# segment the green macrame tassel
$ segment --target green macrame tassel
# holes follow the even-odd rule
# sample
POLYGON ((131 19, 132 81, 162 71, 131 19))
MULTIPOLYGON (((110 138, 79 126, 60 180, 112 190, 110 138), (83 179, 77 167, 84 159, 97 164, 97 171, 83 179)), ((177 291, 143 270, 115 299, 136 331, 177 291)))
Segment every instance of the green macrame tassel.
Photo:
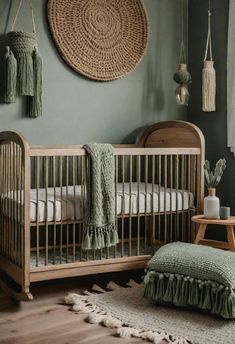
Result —
POLYGON ((35 50, 33 56, 33 62, 34 82, 34 96, 29 98, 29 116, 32 117, 37 117, 42 115, 42 60, 37 50, 35 50))
POLYGON ((105 246, 104 234, 101 232, 100 235, 101 244, 101 248, 104 248, 105 246))
POLYGON ((225 318, 229 318, 229 307, 230 309, 228 300, 229 292, 229 288, 227 287, 225 287, 222 295, 221 302, 221 307, 220 314, 225 318))
POLYGON ((155 299, 155 294, 156 292, 155 287, 156 289, 155 280, 155 276, 157 279, 157 274, 153 271, 149 271, 145 277, 144 281, 145 285, 144 293, 143 295, 144 297, 148 297, 154 299, 155 299))
POLYGON ((17 73, 17 62, 14 55, 9 46, 7 46, 6 49, 6 53, 4 57, 4 76, 5 80, 4 95, 4 101, 7 103, 14 103, 16 100, 16 93, 17 73))
POLYGON ((105 234, 105 237, 106 241, 105 239, 106 245, 106 247, 111 247, 112 246, 110 240, 110 232, 108 229, 105 234))
POLYGON ((18 68, 17 87, 17 91, 18 95, 22 96, 26 95, 29 96, 33 96, 34 94, 34 78, 33 65, 33 61, 32 54, 28 52, 22 52, 18 54, 17 55, 18 68))
POLYGON ((99 247, 98 238, 97 237, 97 233, 95 232, 93 236, 92 248, 94 249, 98 249, 99 247))
POLYGON ((187 277, 183 277, 182 280, 181 291, 179 296, 178 303, 179 305, 184 306, 187 304, 188 294, 188 287, 189 277, 185 276, 187 277))
POLYGON ((218 314, 220 312, 221 306, 221 299, 224 289, 225 288, 221 285, 219 286, 213 287, 212 291, 214 296, 213 299, 214 299, 213 302, 212 313, 218 314))
POLYGON ((182 282, 182 278, 184 278, 180 275, 176 275, 177 280, 176 287, 176 291, 173 299, 173 303, 176 305, 179 305, 179 300, 181 292, 182 282))
POLYGON ((205 289, 204 302, 202 308, 206 310, 210 310, 212 308, 211 293, 211 286, 209 282, 205 282, 205 289))
POLYGON ((160 273, 158 277, 158 282, 156 288, 156 299, 163 299, 165 293, 164 278, 164 274, 162 274, 160 273))
POLYGON ((166 302, 173 302, 173 298, 175 294, 176 290, 176 279, 173 274, 170 274, 169 277, 167 285, 166 291, 164 295, 163 300, 166 302))
POLYGON ((97 249, 101 249, 102 248, 102 244, 100 231, 98 231, 97 238, 97 249))
POLYGON ((191 278, 190 281, 191 288, 190 286, 189 290, 189 294, 188 301, 189 305, 194 306, 196 306, 198 304, 199 300, 198 285, 196 281, 195 282, 194 278, 191 278))
POLYGON ((205 288, 205 284, 204 281, 199 280, 199 300, 198 307, 201 308, 203 307, 204 300, 205 290, 204 292, 205 288))
POLYGON ((179 84, 189 85, 192 81, 192 79, 191 75, 187 70, 187 65, 185 64, 181 64, 180 63, 179 68, 175 73, 173 77, 174 81, 179 84))
POLYGON ((116 229, 113 229, 111 232, 111 242, 112 246, 115 246, 119 241, 118 234, 116 229))
POLYGON ((82 245, 82 249, 87 250, 91 249, 91 242, 89 232, 87 229, 82 245))

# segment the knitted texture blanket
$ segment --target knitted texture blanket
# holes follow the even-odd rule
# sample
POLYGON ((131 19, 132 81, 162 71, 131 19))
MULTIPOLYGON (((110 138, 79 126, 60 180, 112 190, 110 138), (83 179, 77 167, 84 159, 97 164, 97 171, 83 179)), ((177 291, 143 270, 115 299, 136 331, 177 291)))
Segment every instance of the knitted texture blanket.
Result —
POLYGON ((179 306, 191 306, 206 310, 219 315, 225 318, 235 318, 235 253, 204 246, 177 242, 163 246, 158 250, 148 264, 148 271, 145 280, 145 297, 161 303, 170 303, 179 306))
POLYGON ((119 241, 115 221, 115 204, 114 163, 113 150, 111 144, 103 144, 91 143, 84 146, 84 147, 88 155, 88 169, 86 181, 86 195, 84 229, 82 247, 84 250, 95 249, 99 249, 116 245, 119 241))

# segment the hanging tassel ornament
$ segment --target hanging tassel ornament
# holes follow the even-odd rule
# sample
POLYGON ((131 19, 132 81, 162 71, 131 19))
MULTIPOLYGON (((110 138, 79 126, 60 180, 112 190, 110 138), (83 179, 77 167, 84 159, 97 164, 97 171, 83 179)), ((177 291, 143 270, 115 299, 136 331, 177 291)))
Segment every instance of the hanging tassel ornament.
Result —
POLYGON ((186 55, 184 43, 184 1, 182 0, 182 16, 181 20, 182 24, 182 37, 180 49, 179 66, 173 77, 174 81, 180 85, 176 88, 175 93, 176 102, 178 105, 182 105, 187 106, 189 101, 189 97, 190 97, 188 90, 188 86, 192 81, 191 74, 187 71, 186 55))
POLYGON ((178 71, 174 74, 174 81, 179 84, 175 91, 176 103, 179 105, 183 105, 187 106, 189 101, 189 97, 190 97, 188 90, 188 86, 191 82, 191 76, 189 72, 187 70, 187 65, 185 64, 180 64, 179 67, 178 71))
POLYGON ((27 96, 29 106, 28 107, 28 115, 31 117, 37 117, 42 114, 42 61, 38 51, 36 32, 33 10, 31 0, 29 0, 33 30, 32 33, 20 31, 14 31, 15 25, 23 0, 20 0, 20 2, 15 16, 13 22, 11 30, 5 36, 6 52, 3 65, 5 78, 3 87, 4 99, 6 103, 14 102, 17 96, 27 96))
POLYGON ((17 62, 14 55, 9 46, 6 47, 6 52, 3 60, 4 76, 4 101, 7 103, 14 103, 16 100, 16 94, 17 74, 17 62))
POLYGON ((211 19, 210 2, 209 0, 208 21, 208 32, 207 37, 206 48, 202 73, 202 110, 205 112, 211 112, 216 111, 216 73, 214 68, 214 64, 212 56, 212 51, 211 28, 211 19), (209 59, 207 59, 208 53, 208 51, 210 55, 209 59))
POLYGON ((41 57, 38 52, 37 48, 36 48, 33 55, 33 71, 34 77, 33 75, 34 81, 34 96, 29 98, 29 116, 32 117, 37 117, 42 115, 42 61, 41 57))

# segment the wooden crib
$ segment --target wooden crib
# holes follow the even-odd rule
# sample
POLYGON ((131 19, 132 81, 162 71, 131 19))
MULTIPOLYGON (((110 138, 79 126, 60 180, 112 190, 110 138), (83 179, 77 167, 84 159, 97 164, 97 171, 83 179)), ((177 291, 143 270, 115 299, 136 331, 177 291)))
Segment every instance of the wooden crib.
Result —
POLYGON ((204 158, 204 139, 200 130, 190 123, 178 121, 156 123, 146 129, 135 145, 114 145, 115 171, 116 217, 120 242, 114 247, 85 251, 81 247, 86 189, 87 168, 88 160, 84 149, 78 145, 30 146, 23 136, 14 132, 0 132, 0 251, 1 287, 14 298, 22 300, 33 299, 29 289, 31 282, 75 276, 143 268, 157 247, 165 243, 179 240, 189 242, 195 238, 195 229, 190 216, 201 212, 204 188, 203 168, 204 158))

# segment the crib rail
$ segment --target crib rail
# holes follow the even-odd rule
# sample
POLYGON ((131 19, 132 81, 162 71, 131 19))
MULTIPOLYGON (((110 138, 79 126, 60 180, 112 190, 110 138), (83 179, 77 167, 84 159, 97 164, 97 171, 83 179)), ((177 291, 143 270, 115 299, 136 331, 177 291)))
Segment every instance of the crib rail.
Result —
POLYGON ((29 208, 29 157, 28 153, 29 149, 27 142, 22 136, 12 132, 4 132, 0 134, 0 192, 1 196, 0 201, 0 267, 12 276, 14 280, 24 287, 26 292, 29 285, 29 271, 30 249, 29 224, 29 218, 28 214, 29 208))

